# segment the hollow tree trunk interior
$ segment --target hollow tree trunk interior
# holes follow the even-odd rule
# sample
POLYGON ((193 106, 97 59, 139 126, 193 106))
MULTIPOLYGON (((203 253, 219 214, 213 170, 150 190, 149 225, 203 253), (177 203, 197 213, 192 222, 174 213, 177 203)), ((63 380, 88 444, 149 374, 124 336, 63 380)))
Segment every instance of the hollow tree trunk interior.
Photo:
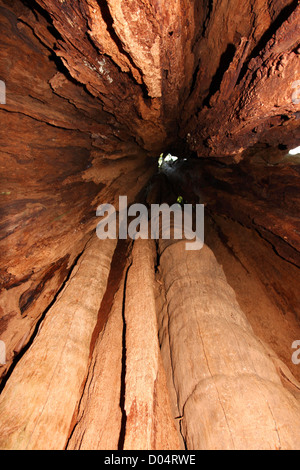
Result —
POLYGON ((300 224, 299 220, 300 148, 293 152, 300 144, 300 5, 295 0, 0 0, 0 114, 1 215, 0 232, 0 449, 123 450, 300 449, 300 361, 295 360, 295 342, 300 341, 300 224), (150 209, 153 204, 204 204, 205 232, 203 249, 188 251, 185 239, 133 239, 122 237, 103 240, 96 236, 98 206, 107 203, 119 210, 119 196, 126 196, 128 205, 139 203, 150 209), (176 156, 176 160, 158 165, 159 157, 176 156))

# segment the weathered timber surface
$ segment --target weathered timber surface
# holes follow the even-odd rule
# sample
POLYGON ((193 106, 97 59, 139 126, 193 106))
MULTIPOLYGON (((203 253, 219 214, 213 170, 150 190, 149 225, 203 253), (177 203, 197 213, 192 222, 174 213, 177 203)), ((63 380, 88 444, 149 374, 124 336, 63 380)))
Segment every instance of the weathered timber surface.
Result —
POLYGON ((16 366, 0 396, 0 449, 43 449, 63 449, 66 443, 73 415, 82 393, 81 388, 86 377, 92 336, 96 323, 101 300, 106 288, 111 261, 116 244, 115 240, 101 241, 95 235, 80 259, 70 279, 53 306, 48 312, 32 345, 16 366))
POLYGON ((185 241, 169 244, 161 243, 160 271, 167 302, 167 314, 168 336, 161 335, 162 342, 166 338, 169 342, 173 384, 176 392, 179 412, 182 417, 181 430, 188 449, 296 449, 300 447, 299 435, 300 407, 299 402, 283 386, 275 365, 267 350, 256 337, 248 321, 236 300, 235 293, 229 285, 223 272, 211 250, 205 245, 201 251, 193 253, 185 251, 185 241))

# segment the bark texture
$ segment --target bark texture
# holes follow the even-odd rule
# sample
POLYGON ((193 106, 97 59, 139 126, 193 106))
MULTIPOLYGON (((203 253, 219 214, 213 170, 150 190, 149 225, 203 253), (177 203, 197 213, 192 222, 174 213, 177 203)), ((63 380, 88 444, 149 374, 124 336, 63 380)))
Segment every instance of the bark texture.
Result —
POLYGON ((257 339, 248 321, 236 300, 234 291, 228 284, 224 273, 210 249, 206 246, 196 255, 185 250, 185 241, 172 244, 161 250, 160 266, 167 305, 166 311, 167 319, 161 318, 161 338, 162 346, 167 353, 166 364, 171 365, 171 373, 177 400, 177 404, 181 420, 181 432, 189 449, 216 450, 294 449, 299 447, 299 431, 300 405, 293 395, 284 388, 272 358, 262 342, 257 339))
POLYGON ((115 297, 108 319, 97 339, 83 395, 80 401, 79 411, 75 419, 76 423, 67 446, 68 450, 118 450, 123 418, 121 406, 122 380, 123 338, 123 319, 124 277, 115 297))
POLYGON ((161 449, 165 450, 169 449, 174 450, 179 448, 179 441, 171 413, 163 368, 161 360, 157 332, 157 325, 154 286, 154 264, 155 254, 154 245, 147 240, 136 240, 133 252, 133 262, 129 270, 126 288, 125 315, 126 329, 126 364, 125 393, 126 431, 124 445, 124 450, 131 450, 138 449, 142 450, 161 449))
MULTIPOLYGON (((95 347, 78 413, 75 419, 76 423, 67 446, 68 449, 116 450, 120 449, 129 450, 175 450, 179 448, 179 439, 171 412, 168 390, 158 342, 156 313, 154 293, 154 246, 147 241, 137 240, 125 268, 119 288, 116 293, 109 316, 98 337, 95 347)), ((104 313, 101 307, 101 319, 104 313)))
POLYGON ((86 376, 90 350, 90 345, 102 297, 105 291, 112 257, 116 242, 112 240, 101 243, 95 235, 75 268, 70 279, 43 322, 33 344, 16 367, 13 374, 1 394, 0 408, 1 420, 1 440, 0 447, 4 449, 31 450, 61 449, 65 446, 74 411, 80 398, 80 390, 86 376))

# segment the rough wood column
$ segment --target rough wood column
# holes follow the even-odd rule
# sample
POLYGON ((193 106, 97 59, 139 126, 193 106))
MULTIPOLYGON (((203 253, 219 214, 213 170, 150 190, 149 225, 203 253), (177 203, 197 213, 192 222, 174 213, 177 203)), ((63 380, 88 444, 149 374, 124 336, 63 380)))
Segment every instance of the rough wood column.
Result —
POLYGON ((154 243, 147 240, 137 240, 134 245, 132 257, 133 261, 128 273, 125 304, 126 340, 126 367, 125 390, 126 430, 124 445, 124 449, 130 450, 135 449, 179 449, 179 442, 171 411, 166 383, 165 375, 162 365, 158 340, 158 335, 154 289, 154 260, 155 254, 154 243))
POLYGON ((0 448, 20 450, 43 449, 63 449, 66 443, 74 411, 81 396, 81 388, 86 377, 92 336, 97 320, 98 312, 107 284, 111 261, 116 244, 115 240, 100 241, 95 234, 77 264, 69 281, 42 323, 40 330, 31 347, 16 366, 0 397, 0 448))
POLYGON ((169 341, 171 362, 167 357, 165 362, 171 364, 173 382, 177 396, 179 412, 182 416, 181 431, 189 449, 300 449, 300 407, 298 401, 283 387, 275 365, 268 350, 255 336, 251 327, 236 300, 234 292, 227 282, 222 269, 211 250, 206 245, 200 252, 189 252, 185 250, 185 241, 172 244, 161 243, 160 271, 166 294, 168 319, 163 320, 163 328, 168 328, 168 332, 161 331, 161 342, 169 341))

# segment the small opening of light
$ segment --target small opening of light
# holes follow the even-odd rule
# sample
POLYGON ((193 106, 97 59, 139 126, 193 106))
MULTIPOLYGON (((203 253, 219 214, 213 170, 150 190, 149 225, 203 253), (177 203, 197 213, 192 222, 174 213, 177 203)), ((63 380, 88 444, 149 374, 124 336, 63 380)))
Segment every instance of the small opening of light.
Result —
POLYGON ((177 161, 178 159, 178 157, 174 156, 169 153, 165 157, 162 153, 160 156, 158 160, 158 164, 159 168, 165 163, 172 163, 177 161))
POLYGON ((164 162, 171 163, 169 162, 174 162, 178 160, 178 157, 174 156, 170 154, 169 154, 164 158, 164 162))
POLYGON ((300 146, 297 147, 289 151, 289 154, 292 155, 296 155, 300 154, 300 146))
POLYGON ((183 205, 184 203, 184 198, 182 196, 178 196, 177 201, 177 202, 179 205, 183 205))
POLYGON ((163 154, 161 154, 158 160, 158 164, 159 168, 161 167, 164 161, 164 159, 163 154))

